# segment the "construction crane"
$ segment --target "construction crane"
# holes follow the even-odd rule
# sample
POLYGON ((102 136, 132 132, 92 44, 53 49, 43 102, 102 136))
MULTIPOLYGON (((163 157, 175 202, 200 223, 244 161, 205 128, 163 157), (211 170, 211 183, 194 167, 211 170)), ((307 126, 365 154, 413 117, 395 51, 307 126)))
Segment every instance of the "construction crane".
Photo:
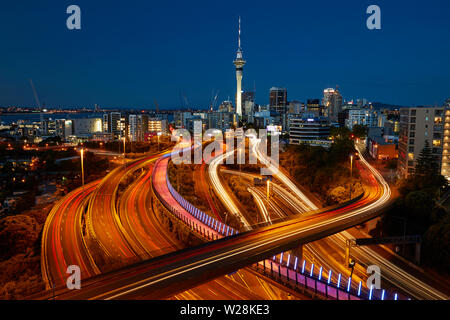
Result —
POLYGON ((214 90, 212 93, 211 106, 211 110, 212 112, 215 108, 217 102, 218 96, 220 91, 218 90, 216 94, 214 96, 214 90))
POLYGON ((185 94, 181 92, 180 91, 179 96, 181 107, 181 109, 184 111, 188 111, 189 106, 189 102, 185 94))
POLYGON ((159 112, 159 106, 156 100, 154 100, 155 107, 156 113, 157 115, 159 112))
POLYGON ((44 123, 43 116, 43 112, 38 96, 33 82, 32 79, 29 79, 33 92, 34 96, 37 106, 37 107, 40 111, 40 126, 41 134, 43 131, 43 126, 44 128, 43 121, 44 123))
POLYGON ((183 107, 189 111, 190 111, 190 104, 188 99, 185 94, 182 95, 185 105, 185 107, 183 107))

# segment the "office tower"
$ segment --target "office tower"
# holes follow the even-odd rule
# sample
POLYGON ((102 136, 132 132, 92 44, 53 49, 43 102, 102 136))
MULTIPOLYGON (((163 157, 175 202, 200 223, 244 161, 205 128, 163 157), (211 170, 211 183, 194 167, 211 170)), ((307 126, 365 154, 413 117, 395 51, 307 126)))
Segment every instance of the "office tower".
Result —
POLYGON ((137 132, 136 137, 137 135, 137 141, 144 141, 145 134, 148 133, 149 121, 149 116, 145 114, 142 114, 137 116, 137 132))
POLYGON ((103 114, 103 119, 102 123, 103 131, 105 133, 111 132, 109 130, 109 121, 110 123, 109 119, 109 117, 110 119, 109 114, 103 114))
POLYGON ((290 102, 289 103, 287 107, 287 112, 290 114, 299 114, 304 111, 304 107, 305 107, 303 103, 299 101, 295 100, 290 102))
POLYGON ((312 113, 317 116, 321 116, 323 115, 322 108, 320 101, 320 99, 307 99, 306 107, 306 111, 309 113, 312 113))
POLYGON ((326 116, 333 122, 337 122, 338 120, 338 115, 341 110, 342 112, 342 107, 343 101, 342 97, 338 89, 335 89, 329 88, 324 90, 324 95, 322 101, 322 105, 324 106, 325 112, 325 116, 326 116))
POLYGON ((348 112, 348 117, 345 121, 345 125, 348 129, 353 130, 353 126, 357 125, 361 125, 369 127, 374 127, 378 126, 378 115, 376 111, 370 109, 364 108, 355 108, 353 109, 347 109, 346 112, 348 112))
POLYGON ((62 140, 66 140, 69 136, 73 135, 73 125, 72 120, 61 119, 57 119, 56 122, 55 126, 56 128, 56 135, 62 139, 62 140))
POLYGON ((122 131, 122 126, 123 128, 121 114, 120 112, 111 112, 111 113, 103 115, 103 131, 106 133, 111 133, 114 138, 116 138, 120 136, 123 132, 122 131))
POLYGON ((234 112, 234 108, 232 102, 230 101, 223 101, 219 107, 219 112, 228 112, 232 113, 234 112))
POLYGON ((231 128, 234 122, 233 113, 227 112, 222 112, 218 111, 220 112, 214 112, 208 113, 207 118, 207 128, 210 129, 215 129, 223 131, 223 132, 231 128))
POLYGON ((128 136, 129 140, 134 142, 138 140, 137 137, 138 132, 137 123, 137 116, 132 114, 128 116, 128 136))
POLYGON ((304 143, 312 145, 318 145, 327 147, 330 145, 330 141, 328 140, 330 133, 330 125, 328 119, 325 117, 319 117, 312 114, 304 114, 306 115, 291 116, 289 120, 289 144, 299 144, 304 143))
POLYGON ((273 87, 270 89, 270 93, 269 100, 270 110, 282 114, 286 113, 287 101, 287 90, 284 88, 273 87))
POLYGON ((80 118, 72 120, 73 130, 74 135, 77 136, 88 135, 92 135, 93 133, 97 133, 102 132, 102 119, 100 118, 80 118))

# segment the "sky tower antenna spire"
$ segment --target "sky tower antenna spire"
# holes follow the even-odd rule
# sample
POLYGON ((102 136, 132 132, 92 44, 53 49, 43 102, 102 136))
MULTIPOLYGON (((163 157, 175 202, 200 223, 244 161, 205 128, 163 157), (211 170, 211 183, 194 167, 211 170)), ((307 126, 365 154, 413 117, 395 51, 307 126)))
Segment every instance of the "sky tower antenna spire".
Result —
POLYGON ((238 49, 241 50, 241 18, 239 15, 239 25, 238 40, 238 49))

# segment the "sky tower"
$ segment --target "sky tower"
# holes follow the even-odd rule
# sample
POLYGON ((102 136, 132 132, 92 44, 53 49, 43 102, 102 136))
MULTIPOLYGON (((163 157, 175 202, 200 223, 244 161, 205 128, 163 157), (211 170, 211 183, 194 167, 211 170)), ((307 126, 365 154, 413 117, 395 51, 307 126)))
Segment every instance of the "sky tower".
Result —
POLYGON ((237 90, 236 93, 236 113, 240 116, 242 116, 242 86, 243 68, 246 62, 243 58, 243 53, 241 47, 241 19, 239 16, 239 27, 238 44, 238 48, 236 56, 236 60, 233 62, 236 67, 237 90))

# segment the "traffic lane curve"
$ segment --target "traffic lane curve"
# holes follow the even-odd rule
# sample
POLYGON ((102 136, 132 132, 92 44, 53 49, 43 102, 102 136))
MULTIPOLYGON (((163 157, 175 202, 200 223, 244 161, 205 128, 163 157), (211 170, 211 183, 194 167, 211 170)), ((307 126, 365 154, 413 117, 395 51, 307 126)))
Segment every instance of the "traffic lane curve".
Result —
POLYGON ((107 256, 119 258, 124 261, 128 261, 135 258, 138 253, 134 251, 133 247, 129 242, 130 239, 126 233, 122 225, 115 209, 115 195, 119 184, 123 177, 129 173, 140 168, 139 166, 144 165, 148 162, 160 156, 160 154, 140 158, 115 169, 103 179, 91 198, 87 217, 90 221, 93 235, 98 241, 100 246, 107 256))
MULTIPOLYGON (((159 299, 171 294, 182 291, 194 286, 261 260, 282 251, 286 251, 304 243, 310 242, 338 232, 355 224, 359 224, 377 214, 381 207, 375 208, 356 208, 350 212, 345 213, 345 208, 339 209, 310 217, 301 217, 253 231, 222 239, 191 249, 187 249, 154 259, 117 272, 107 277, 93 279, 80 292, 62 292, 58 298, 65 299, 101 299, 143 297, 159 299), (201 281, 197 278, 201 275, 201 281)), ((364 207, 369 196, 357 201, 364 207)))
POLYGON ((205 223, 197 219, 186 210, 181 205, 172 195, 170 191, 167 183, 168 175, 167 176, 168 164, 170 159, 167 155, 157 161, 153 170, 152 181, 153 186, 155 194, 160 198, 163 199, 162 203, 165 203, 172 208, 173 208, 188 220, 193 221, 200 227, 207 232, 216 236, 222 236, 219 232, 205 223))
POLYGON ((48 288, 57 282, 65 283, 66 273, 67 266, 74 264, 79 265, 83 274, 90 276, 97 271, 95 264, 89 259, 87 249, 82 239, 81 222, 80 212, 76 210, 79 206, 81 200, 85 200, 93 191, 100 181, 94 181, 83 188, 81 187, 71 192, 55 204, 45 222, 42 237, 41 246, 42 250, 41 265, 43 278, 48 288), (72 220, 72 228, 68 228, 67 220, 72 220), (69 246, 72 250, 63 250, 69 246), (84 261, 90 261, 89 264, 84 261))

